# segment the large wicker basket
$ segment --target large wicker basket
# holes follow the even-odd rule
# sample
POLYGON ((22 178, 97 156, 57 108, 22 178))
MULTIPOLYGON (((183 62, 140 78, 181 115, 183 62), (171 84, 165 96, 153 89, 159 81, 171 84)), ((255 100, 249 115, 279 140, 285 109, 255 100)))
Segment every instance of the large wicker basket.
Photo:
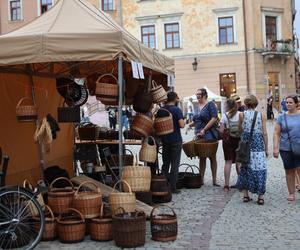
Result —
POLYGON ((102 203, 102 195, 99 187, 94 183, 90 181, 86 181, 81 184, 76 191, 74 197, 74 208, 81 212, 85 219, 89 219, 94 218, 100 215, 100 210, 102 203), (86 184, 92 185, 95 189, 94 190, 86 191, 83 192, 79 190, 86 184))
POLYGON ((152 118, 142 114, 139 114, 134 117, 133 122, 131 126, 131 129, 138 134, 144 137, 146 137, 152 134, 153 130, 153 122, 152 118))
POLYGON ((130 186, 127 182, 123 180, 119 180, 114 186, 112 191, 109 196, 109 202, 111 209, 113 215, 114 213, 114 212, 117 208, 121 207, 124 208, 125 212, 134 212, 136 208, 136 198, 134 192, 133 194, 130 186), (116 187, 118 183, 124 183, 128 186, 129 192, 116 192, 116 187))
POLYGON ((102 204, 99 218, 95 218, 91 220, 90 225, 90 236, 92 240, 99 241, 109 241, 113 239, 112 226, 112 218, 110 217, 104 217, 103 214, 103 204, 102 204))
POLYGON ((34 104, 32 100, 28 97, 25 97, 21 98, 16 106, 16 116, 18 121, 23 122, 29 122, 37 120, 38 115, 37 112, 37 108, 34 104), (29 104, 24 104, 27 99, 28 103, 29 104))
MULTIPOLYGON (((132 191, 135 192, 146 192, 150 190, 151 178, 151 172, 150 167, 144 166, 125 166, 123 173, 122 179, 126 181, 129 185, 130 186, 132 191)), ((128 186, 123 184, 123 188, 125 192, 129 192, 129 190, 128 186)))
POLYGON ((86 227, 85 221, 83 216, 78 210, 70 208, 62 212, 59 216, 57 220, 58 231, 58 235, 61 242, 66 243, 73 243, 80 242, 84 240, 86 227))
POLYGON ((176 240, 177 236, 178 227, 177 222, 177 218, 176 214, 173 209, 166 205, 156 205, 152 210, 150 215, 151 227, 152 240, 165 242, 168 241, 172 241, 176 240), (160 207, 165 207, 171 210, 173 214, 167 214, 163 213, 157 214, 154 213, 157 208, 159 208, 160 207))
MULTIPOLYGON (((39 212, 36 207, 32 202, 33 201, 27 201, 28 203, 28 208, 33 216, 38 216, 39 212)), ((36 191, 35 189, 27 179, 26 178, 23 182, 23 187, 29 190, 34 193, 36 193, 36 191)), ((42 195, 41 193, 37 193, 36 196, 35 196, 39 204, 44 211, 45 205, 44 200, 42 195)))
POLYGON ((57 225, 56 218, 55 218, 53 213, 50 207, 46 205, 45 206, 45 225, 44 230, 42 236, 42 241, 50 241, 54 240, 57 236, 57 225), (46 211, 50 211, 49 212, 50 217, 46 212, 46 211))
POLYGON ((155 140, 152 136, 146 137, 143 141, 141 148, 139 152, 139 157, 140 161, 148 162, 151 163, 155 163, 157 159, 157 148, 155 140))
POLYGON ((186 167, 184 178, 183 183, 184 181, 184 187, 187 188, 193 189, 194 188, 200 188, 202 184, 202 179, 200 173, 200 171, 198 167, 194 165, 190 165, 186 167), (197 169, 198 171, 198 173, 196 173, 195 174, 194 169, 197 169), (193 172, 189 172, 186 170, 191 169, 192 171, 193 172))
POLYGON ((112 216, 113 220, 113 237, 118 247, 127 248, 132 248, 142 246, 145 244, 146 226, 146 216, 144 212, 136 212, 126 213, 123 208, 121 213, 115 212, 115 215, 112 216))
POLYGON ((187 157, 191 158, 192 159, 194 157, 196 157, 195 149, 194 144, 195 146, 195 142, 193 139, 192 141, 186 142, 185 141, 182 145, 183 150, 187 157))
POLYGON ((169 193, 169 185, 167 180, 164 174, 160 173, 156 173, 158 174, 153 175, 151 179, 151 186, 150 188, 153 196, 167 196, 169 193))
POLYGON ((211 157, 215 156, 218 148, 218 141, 214 141, 197 140, 194 144, 195 152, 196 156, 203 158, 207 157, 211 157))
POLYGON ((116 77, 114 75, 110 74, 104 74, 99 77, 96 82, 96 87, 95 92, 97 99, 99 99, 103 104, 108 105, 117 105, 118 103, 119 90, 118 85, 118 81, 116 77), (103 77, 109 77, 113 79, 114 83, 109 83, 101 81, 103 77))
POLYGON ((174 131, 173 118, 172 114, 166 109, 162 108, 158 110, 155 116, 154 122, 154 126, 155 134, 159 136, 166 135, 171 133, 174 131), (161 116, 162 112, 166 113, 168 115, 166 116, 161 116))
POLYGON ((48 193, 48 204, 52 210, 54 214, 59 214, 66 210, 67 209, 72 207, 73 203, 74 195, 75 191, 72 182, 68 179, 64 177, 60 177, 56 179, 50 184, 50 185, 48 193), (70 184, 71 188, 53 188, 54 183, 55 183, 60 180, 63 180, 68 182, 70 184))
POLYGON ((159 103, 167 100, 167 93, 164 88, 160 84, 159 87, 153 79, 152 82, 150 92, 152 94, 152 98, 154 103, 159 103))

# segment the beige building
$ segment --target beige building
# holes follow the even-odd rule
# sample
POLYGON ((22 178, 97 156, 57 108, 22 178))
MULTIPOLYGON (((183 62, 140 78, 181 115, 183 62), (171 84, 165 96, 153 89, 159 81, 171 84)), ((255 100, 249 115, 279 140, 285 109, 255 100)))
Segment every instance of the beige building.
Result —
POLYGON ((181 97, 194 94, 197 88, 206 86, 214 92, 223 96, 229 96, 235 92, 244 97, 248 92, 255 94, 264 102, 267 96, 273 95, 278 107, 281 98, 287 94, 295 92, 295 65, 293 35, 293 21, 295 13, 294 2, 290 0, 208 0, 125 0, 123 4, 123 24, 126 29, 140 39, 146 44, 176 59, 175 67, 176 84, 175 88, 181 97))

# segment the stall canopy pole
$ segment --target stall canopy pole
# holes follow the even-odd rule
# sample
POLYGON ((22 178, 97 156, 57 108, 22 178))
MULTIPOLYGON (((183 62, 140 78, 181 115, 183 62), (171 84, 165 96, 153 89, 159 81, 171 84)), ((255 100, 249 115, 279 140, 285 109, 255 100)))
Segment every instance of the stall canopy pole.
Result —
POLYGON ((119 55, 118 62, 118 76, 119 94, 118 113, 119 114, 118 118, 119 128, 119 170, 119 178, 120 180, 122 176, 123 166, 123 132, 122 115, 123 97, 123 93, 125 88, 123 82, 123 62, 122 55, 119 55))

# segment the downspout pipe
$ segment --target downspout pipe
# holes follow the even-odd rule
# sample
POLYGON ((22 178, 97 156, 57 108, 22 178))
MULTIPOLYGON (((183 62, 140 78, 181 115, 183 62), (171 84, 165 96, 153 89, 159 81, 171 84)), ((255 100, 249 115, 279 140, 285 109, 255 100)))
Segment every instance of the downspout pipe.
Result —
POLYGON ((248 50, 247 35, 246 26, 247 28, 246 22, 246 18, 245 1, 247 0, 243 0, 243 16, 244 32, 244 36, 245 52, 245 59, 246 75, 247 91, 248 95, 250 93, 250 89, 249 72, 248 55, 248 50))

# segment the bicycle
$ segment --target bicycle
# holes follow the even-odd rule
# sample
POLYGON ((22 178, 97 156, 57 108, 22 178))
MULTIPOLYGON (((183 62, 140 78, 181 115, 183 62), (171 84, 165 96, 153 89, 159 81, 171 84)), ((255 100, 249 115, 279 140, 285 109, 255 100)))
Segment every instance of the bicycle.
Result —
MULTIPOLYGON (((22 187, 16 186, 5 186, 5 182, 6 172, 9 160, 8 155, 3 157, 2 171, 0 171, 0 249, 15 249, 15 248, 27 250, 33 249, 39 242, 43 233, 45 222, 44 213, 40 205, 36 199, 36 194, 22 187)), ((1 163, 2 156, 0 161, 1 163)))

